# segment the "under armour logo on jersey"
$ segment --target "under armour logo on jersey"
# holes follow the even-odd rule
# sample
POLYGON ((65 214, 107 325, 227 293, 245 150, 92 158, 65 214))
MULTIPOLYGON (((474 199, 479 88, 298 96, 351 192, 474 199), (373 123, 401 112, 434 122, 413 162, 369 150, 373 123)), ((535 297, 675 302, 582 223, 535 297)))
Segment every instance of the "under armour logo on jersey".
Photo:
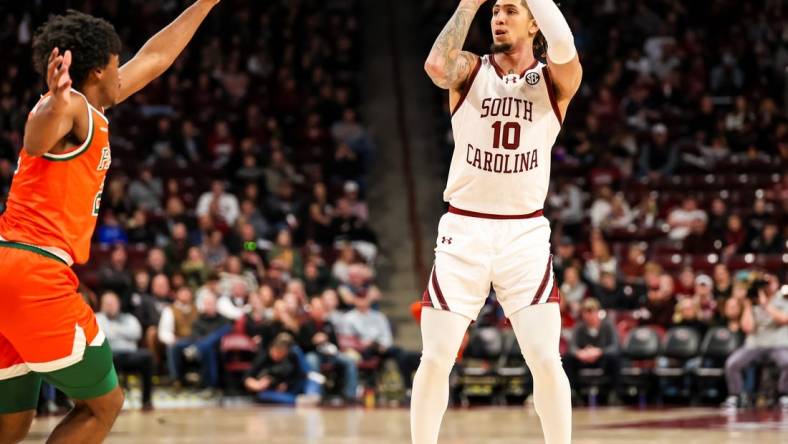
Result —
POLYGON ((442 245, 443 244, 447 244, 451 245, 453 240, 452 237, 447 237, 443 236, 441 240, 442 245))
POLYGON ((509 85, 510 84, 517 84, 519 80, 519 77, 516 75, 508 75, 504 77, 504 80, 505 84, 509 85))
POLYGON ((525 77, 526 82, 530 85, 535 85, 539 82, 541 78, 540 74, 534 71, 528 73, 525 77))

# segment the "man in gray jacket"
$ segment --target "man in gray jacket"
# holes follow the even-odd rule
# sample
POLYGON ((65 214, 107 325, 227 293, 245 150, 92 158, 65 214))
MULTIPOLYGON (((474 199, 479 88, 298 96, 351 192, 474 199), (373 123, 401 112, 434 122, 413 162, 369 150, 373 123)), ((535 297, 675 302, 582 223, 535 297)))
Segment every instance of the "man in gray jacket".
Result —
POLYGON ((143 410, 152 410, 153 406, 151 401, 152 389, 153 357, 149 350, 139 349, 138 344, 142 336, 142 329, 138 320, 132 314, 120 312, 120 301, 118 295, 112 292, 105 292, 101 298, 101 312, 96 314, 97 321, 108 340, 113 353, 113 359, 116 370, 120 373, 140 373, 142 380, 142 398, 143 410))
MULTIPOLYGON (((571 385, 574 389, 578 387, 580 370, 590 368, 600 368, 604 370, 610 381, 616 381, 620 363, 618 335, 612 323, 603 319, 600 314, 600 302, 594 298, 588 298, 583 301, 581 307, 582 321, 574 327, 568 353, 563 357, 563 364, 571 385)), ((601 399, 605 399, 607 394, 602 394, 601 399)))

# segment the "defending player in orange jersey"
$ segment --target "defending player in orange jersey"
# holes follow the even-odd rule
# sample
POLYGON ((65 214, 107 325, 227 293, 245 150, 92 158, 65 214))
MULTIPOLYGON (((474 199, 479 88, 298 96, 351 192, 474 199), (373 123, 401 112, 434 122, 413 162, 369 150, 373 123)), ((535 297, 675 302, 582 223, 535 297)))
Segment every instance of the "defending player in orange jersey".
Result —
POLYGON ((198 0, 168 26, 151 38, 129 62, 119 67, 120 40, 112 25, 101 19, 74 11, 52 17, 37 31, 33 44, 34 66, 46 79, 49 90, 31 111, 25 128, 24 143, 9 195, 5 213, 0 216, 0 283, 2 302, 0 313, 0 444, 19 442, 25 437, 34 416, 41 380, 46 380, 75 400, 75 407, 54 430, 48 441, 55 443, 92 443, 104 440, 124 402, 112 361, 112 354, 91 310, 77 293, 78 281, 70 265, 86 262, 100 204, 105 177, 111 162, 108 121, 104 114, 106 109, 123 101, 167 70, 187 44, 210 11, 221 0, 198 0))

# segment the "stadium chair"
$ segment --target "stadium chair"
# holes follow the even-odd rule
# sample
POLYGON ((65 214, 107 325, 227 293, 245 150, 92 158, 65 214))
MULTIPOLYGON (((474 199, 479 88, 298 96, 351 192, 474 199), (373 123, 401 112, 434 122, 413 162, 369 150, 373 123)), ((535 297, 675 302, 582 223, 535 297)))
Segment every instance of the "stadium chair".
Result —
POLYGON ((503 351, 503 337, 501 331, 496 327, 480 327, 472 330, 461 362, 458 367, 458 378, 457 385, 460 402, 464 405, 470 404, 471 398, 478 399, 485 399, 492 402, 499 384, 498 376, 495 371, 495 364, 500 358, 503 351))
POLYGON ((690 385, 687 381, 691 374, 687 367, 688 361, 697 356, 700 343, 700 338, 696 330, 685 327, 670 328, 663 339, 662 349, 658 364, 653 372, 657 376, 660 388, 659 392, 659 398, 668 397, 689 397, 690 385))
POLYGON ((243 378, 245 373, 251 368, 253 360, 259 351, 259 347, 253 342, 251 338, 241 333, 233 332, 223 337, 220 344, 220 352, 223 357, 225 371, 227 376, 226 383, 228 389, 243 392, 243 378))
POLYGON ((660 343, 658 332, 650 327, 638 327, 631 331, 624 344, 622 352, 623 363, 620 374, 617 388, 622 399, 637 397, 642 406, 652 387, 653 377, 652 371, 655 365, 655 360, 659 352, 660 343))
POLYGON ((725 327, 717 327, 709 330, 701 343, 699 352, 701 360, 700 366, 693 371, 696 385, 695 395, 700 399, 709 399, 717 401, 724 397, 725 389, 725 383, 724 368, 727 357, 741 345, 737 336, 733 334, 725 327))
POLYGON ((508 330, 503 333, 503 348, 495 372, 498 376, 500 385, 499 400, 503 404, 516 403, 522 403, 530 394, 532 390, 532 377, 523 357, 521 350, 513 331, 508 330))

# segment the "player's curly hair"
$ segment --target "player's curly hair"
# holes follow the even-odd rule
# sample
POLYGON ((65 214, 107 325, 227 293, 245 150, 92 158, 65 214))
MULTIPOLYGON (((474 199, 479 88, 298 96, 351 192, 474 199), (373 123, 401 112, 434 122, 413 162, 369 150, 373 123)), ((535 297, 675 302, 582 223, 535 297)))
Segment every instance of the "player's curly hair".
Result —
POLYGON ((36 31, 33 41, 33 63, 37 72, 46 76, 48 61, 52 51, 56 46, 63 55, 67 49, 72 52, 72 61, 69 73, 75 87, 80 88, 88 77, 91 70, 108 65, 111 55, 118 55, 121 50, 121 41, 112 24, 103 19, 69 9, 66 14, 53 16, 36 31))

